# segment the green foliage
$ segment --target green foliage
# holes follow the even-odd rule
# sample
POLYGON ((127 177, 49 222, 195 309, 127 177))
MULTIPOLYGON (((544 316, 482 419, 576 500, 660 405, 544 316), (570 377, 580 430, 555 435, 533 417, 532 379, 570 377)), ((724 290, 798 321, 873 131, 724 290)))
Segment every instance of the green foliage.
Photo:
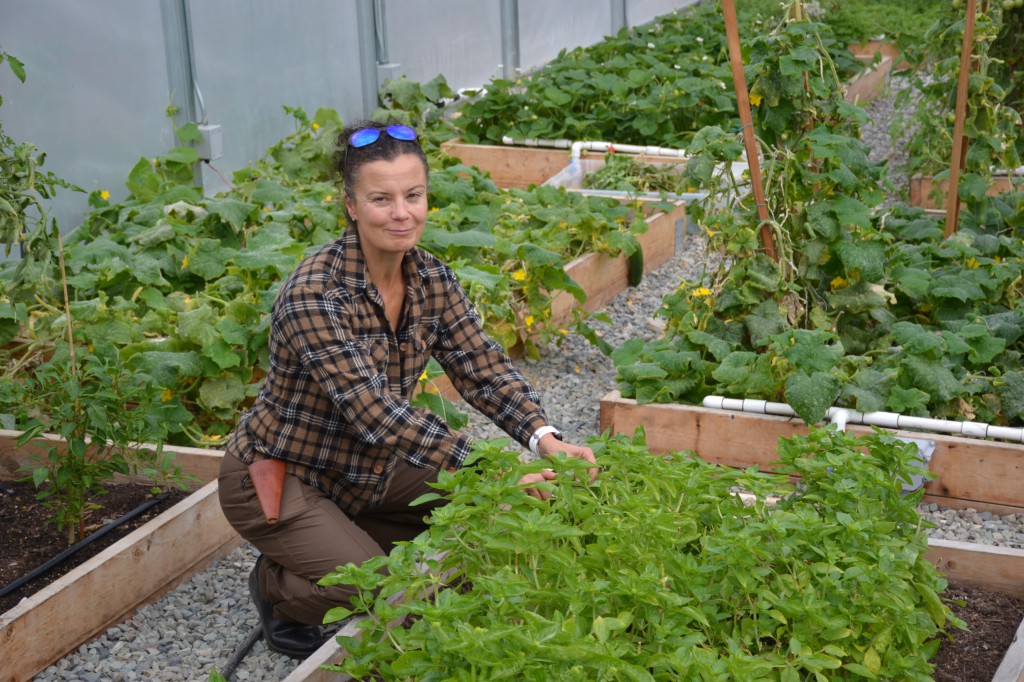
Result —
MULTIPOLYGON (((967 199, 985 191, 995 171, 1010 171, 1021 166, 1024 153, 1024 138, 1021 134, 1021 80, 1011 69, 1022 65, 1019 49, 1024 32, 1019 11, 1005 10, 999 2, 987 3, 988 11, 978 13, 972 50, 974 66, 968 82, 967 114, 964 130, 966 141, 965 174, 961 181, 961 197, 967 199)), ((905 88, 897 95, 896 104, 906 115, 893 121, 893 135, 907 138, 908 161, 905 170, 909 173, 934 174, 938 180, 947 178, 952 155, 955 112, 965 19, 963 7, 944 13, 929 29, 922 44, 907 57, 916 66, 909 73, 912 88, 905 88)))
MULTIPOLYGON (((230 190, 205 198, 193 184, 194 149, 182 146, 154 159, 139 159, 125 181, 131 195, 114 205, 100 191, 90 194, 91 214, 67 239, 66 260, 73 330, 78 342, 95 345, 103 360, 152 377, 167 403, 193 418, 172 423, 171 442, 208 446, 219 446, 255 395, 266 372, 269 310, 282 281, 306 254, 340 235, 345 225, 333 166, 336 138, 344 125, 335 111, 320 108, 311 118, 301 108, 285 108, 296 124, 294 131, 269 149, 261 161, 235 173, 230 190)), ((455 163, 431 150, 431 212, 423 245, 452 264, 493 337, 508 348, 519 347, 536 356, 537 342, 559 332, 549 326, 552 294, 562 289, 581 299, 586 295, 565 273, 564 265, 585 252, 633 253, 646 224, 639 209, 608 199, 592 199, 551 187, 502 191, 478 171, 455 163)), ((5 376, 15 378, 65 333, 62 292, 53 284, 13 288, 0 301, 0 339, 19 341, 5 351, 13 360, 6 364, 5 376)), ((395 100, 426 118, 432 104, 415 104, 423 94, 409 90, 395 100)), ((451 405, 424 395, 420 403, 460 423, 451 405)), ((419 90, 448 94, 442 79, 419 90)), ((16 263, 1 265, 5 278, 16 263)), ((58 281, 53 272, 39 282, 58 281)))
POLYGON ((88 498, 105 492, 104 484, 118 474, 142 475, 155 479, 161 486, 178 485, 184 488, 187 480, 169 453, 163 453, 161 436, 167 432, 169 423, 181 417, 172 406, 163 404, 150 376, 141 373, 126 371, 100 355, 87 353, 77 361, 64 345, 56 350, 52 358, 38 365, 0 393, 0 411, 25 418, 25 429, 17 443, 22 447, 44 431, 59 435, 64 442, 45 446, 46 455, 36 456, 36 465, 25 467, 39 491, 37 497, 51 512, 51 521, 66 533, 69 545, 85 537, 88 515, 96 507, 88 498), (154 443, 154 449, 142 449, 138 443, 154 443))
POLYGON ((806 422, 817 423, 832 404, 864 411, 887 410, 940 417, 1020 421, 1015 382, 1003 378, 1020 360, 1020 311, 1021 195, 986 198, 984 188, 968 195, 957 238, 945 242, 939 221, 919 210, 881 209, 881 166, 869 163, 866 150, 856 137, 863 112, 839 98, 839 84, 814 36, 814 23, 788 22, 775 33, 756 38, 749 47, 754 126, 762 146, 762 170, 770 228, 780 259, 773 262, 760 248, 761 223, 744 178, 724 171, 740 158, 740 137, 713 126, 695 135, 686 174, 692 181, 713 191, 708 200, 691 207, 691 217, 705 230, 721 264, 698 283, 685 282, 664 298, 662 314, 668 320, 666 337, 650 343, 629 342, 614 353, 622 394, 642 402, 699 402, 709 393, 789 402, 806 422), (776 104, 788 110, 779 118, 776 104), (816 48, 819 62, 809 56, 816 48))
MULTIPOLYGON (((58 257, 58 227, 55 219, 50 217, 46 204, 60 188, 76 191, 83 191, 47 171, 41 170, 47 155, 28 142, 18 142, 9 137, 0 124, 0 244, 4 245, 4 257, 10 256, 14 247, 19 245, 21 257, 0 285, 0 298, 16 290, 32 290, 53 286, 52 273, 58 257)), ((21 82, 25 82, 26 74, 23 62, 0 49, 0 66, 6 61, 13 74, 21 82)), ((0 340, 10 336, 11 328, 0 321, 0 340)), ((0 95, 0 106, 4 101, 0 95)))
MULTIPOLYGON (((717 2, 707 2, 658 18, 653 22, 624 31, 597 44, 563 53, 537 71, 515 82, 498 78, 487 84, 486 93, 463 106, 454 122, 465 141, 501 143, 502 137, 609 141, 686 149, 697 130, 714 124, 729 129, 739 124, 721 8, 717 2)), ((859 67, 847 48, 819 28, 819 39, 844 77, 850 77, 859 67)), ((765 30, 763 26, 753 21, 740 28, 744 43, 765 30)))
MULTIPOLYGON (((815 2, 803 2, 803 11, 813 20, 827 23, 838 39, 845 43, 863 43, 881 36, 888 42, 910 46, 920 42, 926 29, 944 9, 945 3, 928 0, 909 0, 895 4, 889 0, 819 0, 815 2)), ((791 6, 793 2, 781 3, 777 0, 736 0, 737 13, 741 23, 766 26, 773 21, 777 22, 780 18, 780 8, 791 6)))
POLYGON ((642 438, 608 437, 591 440, 602 473, 591 485, 582 461, 566 459, 525 463, 503 449, 508 440, 478 442, 474 465, 453 474, 441 473, 436 492, 423 499, 445 498, 448 504, 432 512, 430 531, 361 566, 350 564, 323 578, 322 584, 350 584, 360 588, 352 611, 340 607, 327 615, 328 622, 363 613, 361 637, 338 637, 349 656, 332 669, 363 679, 610 680, 849 679, 862 677, 927 681, 940 632, 961 625, 940 598, 946 582, 924 556, 928 543, 914 506, 921 494, 901 496, 903 481, 923 471, 914 465, 916 449, 882 434, 860 439, 830 430, 813 430, 810 436, 780 441, 781 473, 728 470, 684 453, 649 454, 642 438), (509 483, 543 467, 554 467, 559 478, 547 484, 552 499, 541 503, 509 483), (756 500, 747 505, 736 492, 743 489, 756 500), (790 483, 790 472, 800 474, 800 485, 790 483), (765 503, 769 497, 780 497, 777 507, 765 503))
POLYGON ((686 184, 678 170, 678 165, 663 163, 647 163, 628 155, 610 153, 605 156, 603 167, 583 176, 583 188, 625 192, 631 194, 657 192, 673 194, 680 194, 686 192, 686 184))

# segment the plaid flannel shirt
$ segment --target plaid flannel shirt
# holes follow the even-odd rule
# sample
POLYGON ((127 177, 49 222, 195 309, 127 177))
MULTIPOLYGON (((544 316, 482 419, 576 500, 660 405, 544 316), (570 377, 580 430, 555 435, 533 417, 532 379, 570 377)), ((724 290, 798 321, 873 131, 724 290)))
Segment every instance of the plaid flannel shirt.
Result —
POLYGON ((400 458, 417 467, 457 469, 468 455, 472 442, 430 411, 409 405, 417 383, 430 357, 435 356, 463 398, 521 444, 526 444, 535 430, 547 423, 538 395, 512 363, 502 348, 485 334, 477 314, 451 269, 419 247, 408 252, 403 261, 407 287, 405 305, 399 328, 392 334, 378 290, 368 279, 357 233, 352 227, 343 236, 303 261, 285 282, 273 305, 269 346, 270 370, 254 405, 241 418, 227 449, 248 464, 263 458, 283 458, 298 477, 328 494, 344 512, 354 515, 382 501, 395 465, 400 458))

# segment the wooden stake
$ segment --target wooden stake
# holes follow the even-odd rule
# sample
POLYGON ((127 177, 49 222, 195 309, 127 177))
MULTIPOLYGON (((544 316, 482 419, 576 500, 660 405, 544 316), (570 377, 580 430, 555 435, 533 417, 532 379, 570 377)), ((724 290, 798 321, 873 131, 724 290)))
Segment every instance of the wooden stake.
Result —
POLYGON ((945 236, 949 237, 956 233, 958 227, 960 202, 958 193, 961 164, 961 160, 965 158, 966 149, 964 137, 964 129, 967 105, 968 85, 971 68, 971 61, 977 5, 977 0, 968 0, 967 4, 955 113, 955 122, 953 136, 953 147, 948 186, 947 209, 946 215, 945 236))
POLYGON ((759 165, 758 148, 752 125, 752 118, 743 65, 734 0, 722 0, 730 56, 730 60, 735 86, 747 160, 758 217, 761 223, 760 230, 761 241, 765 251, 773 260, 778 261, 773 235, 768 223, 769 215, 764 193, 759 165))

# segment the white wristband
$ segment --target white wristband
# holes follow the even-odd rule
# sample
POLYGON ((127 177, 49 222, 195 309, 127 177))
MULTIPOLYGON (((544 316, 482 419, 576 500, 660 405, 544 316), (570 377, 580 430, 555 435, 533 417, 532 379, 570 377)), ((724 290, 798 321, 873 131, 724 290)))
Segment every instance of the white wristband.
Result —
POLYGON ((539 427, 530 438, 528 444, 529 449, 533 455, 540 456, 538 449, 539 442, 542 437, 548 434, 554 434, 557 439, 561 440, 562 436, 559 430, 551 425, 539 427))

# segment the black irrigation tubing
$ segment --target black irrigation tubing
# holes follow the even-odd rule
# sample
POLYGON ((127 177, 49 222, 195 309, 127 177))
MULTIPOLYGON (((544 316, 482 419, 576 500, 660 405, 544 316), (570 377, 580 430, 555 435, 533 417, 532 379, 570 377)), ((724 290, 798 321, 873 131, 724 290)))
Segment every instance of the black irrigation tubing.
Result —
POLYGON ((74 545, 66 549, 43 564, 23 575, 13 582, 0 589, 0 598, 13 592, 29 582, 43 575, 66 560, 85 546, 103 537, 114 529, 139 516, 154 506, 168 498, 169 492, 165 492, 158 496, 148 500, 119 518, 106 524, 102 527, 74 545))
POLYGON ((246 656, 255 643, 263 636, 262 625, 257 623, 252 629, 244 640, 235 651, 220 673, 225 679, 230 680, 236 669, 241 662, 246 656))

